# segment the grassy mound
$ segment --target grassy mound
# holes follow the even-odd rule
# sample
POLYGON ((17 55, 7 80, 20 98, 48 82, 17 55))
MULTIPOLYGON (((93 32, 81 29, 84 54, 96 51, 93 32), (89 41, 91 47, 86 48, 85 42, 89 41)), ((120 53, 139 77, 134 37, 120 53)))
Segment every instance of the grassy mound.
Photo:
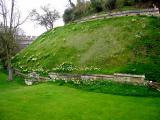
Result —
POLYGON ((127 17, 123 17, 92 21, 83 23, 65 25, 64 27, 60 27, 45 33, 38 38, 35 42, 18 54, 17 54, 13 60, 13 64, 16 68, 20 69, 25 72, 36 71, 42 73, 53 71, 54 72, 62 72, 85 73, 100 73, 111 74, 117 72, 139 74, 145 74, 147 79, 151 80, 160 81, 160 23, 160 19, 156 17, 138 16, 129 16, 127 17))

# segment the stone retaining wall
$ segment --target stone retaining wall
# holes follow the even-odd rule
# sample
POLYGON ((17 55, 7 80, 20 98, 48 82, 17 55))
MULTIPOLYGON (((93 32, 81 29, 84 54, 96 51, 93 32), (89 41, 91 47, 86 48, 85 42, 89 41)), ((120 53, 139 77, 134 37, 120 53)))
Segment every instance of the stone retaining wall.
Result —
POLYGON ((96 80, 109 80, 117 82, 126 83, 136 84, 143 85, 141 84, 146 85, 150 87, 159 91, 160 91, 160 83, 150 81, 146 81, 144 75, 138 75, 124 74, 116 73, 113 75, 94 74, 90 75, 92 74, 88 75, 76 74, 60 73, 49 73, 48 77, 43 77, 38 75, 40 74, 35 73, 35 72, 27 74, 22 73, 18 70, 15 70, 15 74, 21 76, 25 78, 25 82, 27 85, 31 85, 35 82, 44 82, 60 80, 70 81, 71 80, 93 80, 91 81, 96 80))
POLYGON ((97 74, 84 75, 78 74, 72 74, 56 73, 49 73, 49 75, 50 79, 57 80, 61 79, 64 80, 112 80, 118 82, 127 82, 137 84, 141 84, 145 83, 145 76, 143 75, 139 75, 123 74, 117 74, 117 73, 113 75, 109 75, 97 74))
POLYGON ((23 76, 25 78, 30 80, 31 81, 36 82, 34 81, 38 82, 42 82, 54 80, 68 80, 66 81, 73 80, 112 80, 118 82, 126 82, 136 84, 144 84, 145 82, 145 76, 143 75, 138 75, 124 74, 116 73, 112 75, 96 74, 76 74, 60 73, 50 73, 49 72, 48 77, 44 77, 40 76, 36 73, 34 72, 27 75, 22 73, 18 70, 15 70, 15 74, 18 75, 23 76))

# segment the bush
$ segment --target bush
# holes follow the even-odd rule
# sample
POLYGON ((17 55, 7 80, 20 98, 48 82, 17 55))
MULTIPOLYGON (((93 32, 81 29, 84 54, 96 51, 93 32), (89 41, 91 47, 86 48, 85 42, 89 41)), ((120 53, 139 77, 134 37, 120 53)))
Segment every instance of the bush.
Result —
POLYGON ((121 9, 124 5, 124 0, 117 0, 116 4, 116 8, 121 9))
POLYGON ((130 6, 134 5, 135 1, 134 3, 134 0, 124 0, 124 6, 130 6))
POLYGON ((118 0, 107 0, 105 3, 105 9, 108 10, 112 10, 116 8, 116 1, 118 0))
POLYGON ((92 9, 91 4, 88 0, 87 2, 81 2, 77 3, 77 4, 74 8, 70 8, 66 9, 63 15, 63 19, 65 23, 68 23, 73 21, 77 19, 81 19, 80 18, 88 15, 92 13, 93 11, 93 7, 92 9))
POLYGON ((63 20, 66 24, 74 20, 75 18, 74 13, 74 9, 73 8, 69 8, 65 10, 63 16, 63 20))
POLYGON ((94 12, 99 12, 103 11, 102 4, 103 3, 99 0, 91 0, 91 2, 92 8, 96 11, 94 12))

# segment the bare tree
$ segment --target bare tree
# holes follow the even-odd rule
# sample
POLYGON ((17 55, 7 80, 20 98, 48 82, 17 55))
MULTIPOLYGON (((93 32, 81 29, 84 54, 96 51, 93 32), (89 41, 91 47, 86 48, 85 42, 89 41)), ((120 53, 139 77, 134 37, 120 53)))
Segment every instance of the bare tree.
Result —
POLYGON ((153 5, 153 7, 157 7, 159 11, 160 14, 160 0, 135 0, 135 2, 140 3, 149 3, 149 5, 153 5))
POLYGON ((74 9, 75 8, 75 4, 70 0, 69 1, 70 6, 74 9))
POLYGON ((34 9, 32 12, 32 20, 35 21, 40 25, 45 27, 47 31, 48 30, 53 29, 55 21, 59 18, 60 18, 59 12, 56 10, 55 9, 53 10, 50 9, 49 6, 43 6, 42 8, 41 6, 41 10, 44 12, 42 14, 38 13, 37 10, 34 9))
POLYGON ((15 56, 16 47, 17 47, 15 39, 15 34, 20 25, 21 25, 27 20, 29 16, 28 16, 23 20, 20 23, 20 12, 15 10, 15 0, 11 0, 11 8, 8 8, 6 4, 6 0, 0 0, 0 20, 2 20, 0 28, 0 46, 1 50, 0 53, 0 57, 2 60, 3 64, 8 70, 8 80, 13 80, 13 72, 11 63, 11 59, 14 54, 15 56))
POLYGON ((153 5, 154 3, 159 10, 159 14, 160 12, 160 0, 151 0, 153 1, 153 5))

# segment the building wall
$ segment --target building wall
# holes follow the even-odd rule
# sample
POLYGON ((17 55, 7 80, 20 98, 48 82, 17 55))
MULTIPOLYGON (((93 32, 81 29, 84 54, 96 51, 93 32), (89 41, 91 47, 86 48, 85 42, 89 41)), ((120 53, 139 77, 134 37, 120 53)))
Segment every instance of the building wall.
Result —
POLYGON ((16 36, 16 41, 18 45, 19 49, 19 51, 25 48, 33 42, 37 37, 35 36, 16 36))

